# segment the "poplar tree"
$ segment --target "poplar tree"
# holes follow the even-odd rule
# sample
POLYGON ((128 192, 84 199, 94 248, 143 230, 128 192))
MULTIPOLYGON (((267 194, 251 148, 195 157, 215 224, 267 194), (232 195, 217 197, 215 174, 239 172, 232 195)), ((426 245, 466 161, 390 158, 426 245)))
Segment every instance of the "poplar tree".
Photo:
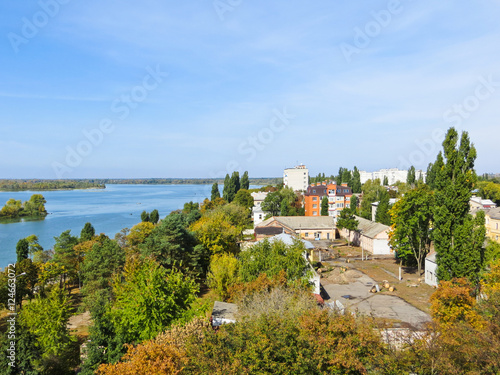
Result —
POLYGON ((249 182, 248 171, 245 171, 241 179, 241 189, 244 189, 248 190, 249 188, 249 182))
MULTIPOLYGON (((437 254, 437 274, 440 281, 447 281, 453 278, 467 277, 474 283, 478 283, 478 275, 482 268, 484 260, 484 250, 483 245, 485 237, 484 212, 478 212, 475 218, 469 213, 469 203, 477 178, 474 168, 474 163, 477 155, 474 145, 470 143, 468 132, 463 132, 459 142, 459 137, 455 128, 450 128, 443 143, 444 152, 443 165, 437 172, 435 179, 435 199, 436 205, 434 211, 434 241, 437 254)), ((436 164, 439 164, 439 155, 436 164)))
POLYGON ((95 229, 90 222, 87 222, 82 229, 80 235, 80 241, 82 242, 91 240, 95 235, 95 229))
POLYGON ((388 186, 389 185, 388 181, 388 177, 386 176, 384 176, 383 183, 384 186, 388 186))
POLYGON ((410 185, 415 184, 416 180, 416 174, 415 167, 413 166, 411 166, 408 171, 407 178, 407 184, 410 185))
POLYGON ((390 201, 389 195, 385 189, 381 192, 379 203, 376 211, 375 220, 376 222, 381 223, 386 225, 390 225, 389 205, 389 201, 390 201))
POLYGON ((328 198, 329 197, 325 196, 322 198, 321 205, 321 216, 328 216, 328 198))
POLYGON ((224 181, 223 192, 223 199, 227 202, 229 202, 228 196, 229 198, 230 183, 231 179, 229 175, 230 174, 226 174, 224 181))
POLYGON ((215 199, 220 198, 220 194, 217 181, 215 182, 212 187, 211 194, 211 201, 215 201, 215 199))
POLYGON ((362 185, 360 179, 360 174, 358 168, 355 166, 352 174, 351 187, 353 193, 361 193, 361 187, 362 185))

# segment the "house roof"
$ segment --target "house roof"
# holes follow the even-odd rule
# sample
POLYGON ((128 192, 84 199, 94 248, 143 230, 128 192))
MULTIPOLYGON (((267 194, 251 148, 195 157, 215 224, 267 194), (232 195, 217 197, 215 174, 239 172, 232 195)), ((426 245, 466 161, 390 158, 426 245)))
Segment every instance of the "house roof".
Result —
MULTIPOLYGON (((260 242, 266 240, 270 242, 281 241, 286 245, 290 246, 294 244, 294 239, 297 239, 290 234, 282 233, 266 239, 263 239, 256 242, 260 242)), ((314 247, 311 243, 311 242, 301 239, 298 240, 302 242, 303 242, 305 246, 306 249, 313 249, 314 247)))
POLYGON ((500 208, 493 208, 486 211, 486 215, 490 217, 492 219, 496 220, 500 220, 500 208))
POLYGON ((268 194, 268 192, 255 192, 251 193, 251 197, 252 196, 254 200, 264 200, 268 194))
POLYGON ((375 238, 377 235, 390 229, 390 227, 386 225, 368 220, 358 216, 355 216, 359 224, 358 225, 358 230, 365 236, 369 238, 375 238))
POLYGON ((264 227, 270 224, 275 221, 284 226, 290 229, 295 231, 299 230, 312 229, 331 229, 335 228, 334 222, 332 217, 328 216, 311 216, 313 217, 305 216, 274 216, 260 223, 257 227, 264 227))

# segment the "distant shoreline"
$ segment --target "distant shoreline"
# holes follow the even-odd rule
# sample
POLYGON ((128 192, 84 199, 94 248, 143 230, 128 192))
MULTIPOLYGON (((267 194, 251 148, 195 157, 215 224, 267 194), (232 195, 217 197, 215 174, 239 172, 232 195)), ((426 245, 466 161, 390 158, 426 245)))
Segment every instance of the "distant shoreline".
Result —
MULTIPOLYGON (((0 191, 7 192, 30 191, 49 191, 72 190, 105 189, 107 184, 140 185, 206 185, 216 183, 223 184, 224 179, 206 178, 170 178, 128 179, 85 179, 63 180, 39 179, 0 179, 0 191)), ((282 183, 282 178, 249 178, 250 185, 274 185, 282 183)))

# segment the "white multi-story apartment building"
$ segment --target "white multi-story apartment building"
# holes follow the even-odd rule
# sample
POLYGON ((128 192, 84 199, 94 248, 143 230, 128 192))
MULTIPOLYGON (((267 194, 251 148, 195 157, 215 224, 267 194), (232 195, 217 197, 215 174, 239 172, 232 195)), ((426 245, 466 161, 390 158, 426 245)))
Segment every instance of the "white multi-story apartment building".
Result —
POLYGON ((304 191, 307 189, 309 178, 309 172, 307 168, 302 164, 293 168, 288 168, 284 170, 283 182, 285 187, 287 186, 291 188, 295 191, 304 191))
MULTIPOLYGON (((378 178, 383 184, 384 177, 388 177, 388 185, 394 185, 398 181, 403 182, 407 181, 408 170, 400 170, 396 168, 392 168, 390 169, 382 169, 378 171, 372 172, 360 171, 360 179, 362 184, 369 180, 374 180, 378 178)), ((421 170, 416 170, 415 174, 417 181, 422 173, 425 182, 426 177, 426 173, 421 170)))

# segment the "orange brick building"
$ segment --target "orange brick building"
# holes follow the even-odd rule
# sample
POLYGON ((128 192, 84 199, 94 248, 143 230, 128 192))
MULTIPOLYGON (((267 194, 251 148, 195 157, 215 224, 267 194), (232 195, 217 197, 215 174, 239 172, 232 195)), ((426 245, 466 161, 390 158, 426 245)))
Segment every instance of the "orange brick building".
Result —
POLYGON ((338 185, 333 181, 329 183, 326 182, 313 184, 307 187, 307 191, 304 195, 304 200, 305 216, 321 216, 321 201, 326 195, 328 199, 328 215, 336 219, 342 209, 350 207, 350 201, 353 194, 351 189, 345 184, 338 185))

